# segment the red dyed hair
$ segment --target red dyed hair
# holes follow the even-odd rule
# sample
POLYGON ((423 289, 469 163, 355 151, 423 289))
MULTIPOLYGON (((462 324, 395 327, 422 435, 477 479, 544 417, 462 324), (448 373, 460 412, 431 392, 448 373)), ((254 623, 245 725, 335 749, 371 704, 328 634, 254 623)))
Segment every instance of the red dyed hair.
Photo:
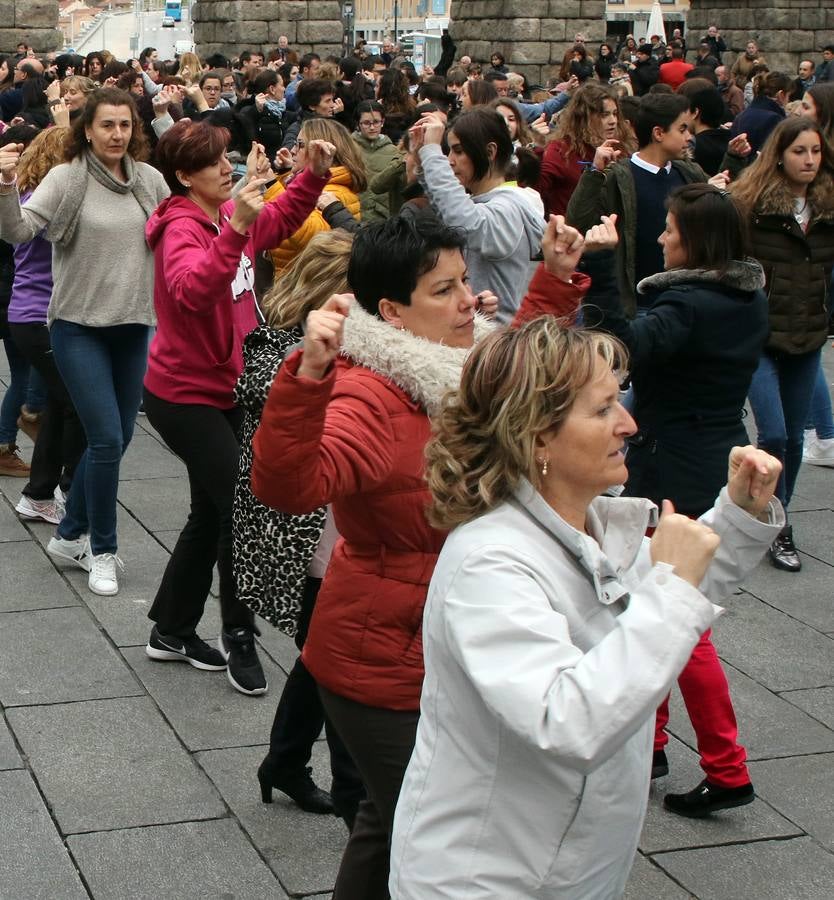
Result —
POLYGON ((187 190, 177 177, 177 171, 191 174, 217 162, 228 146, 230 139, 230 133, 227 129, 215 126, 205 121, 197 122, 179 121, 164 133, 160 139, 156 149, 156 164, 173 194, 185 195, 187 190))

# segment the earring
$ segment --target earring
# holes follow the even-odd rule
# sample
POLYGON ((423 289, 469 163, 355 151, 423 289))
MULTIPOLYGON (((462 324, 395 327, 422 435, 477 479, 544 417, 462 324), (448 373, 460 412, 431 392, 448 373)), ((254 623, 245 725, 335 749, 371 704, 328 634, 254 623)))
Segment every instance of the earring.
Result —
POLYGON ((537 460, 541 465, 541 473, 542 477, 546 477, 548 472, 549 458, 546 458, 542 460, 537 460))
POLYGON ((187 190, 191 188, 191 183, 189 183, 181 182, 182 186, 187 190))

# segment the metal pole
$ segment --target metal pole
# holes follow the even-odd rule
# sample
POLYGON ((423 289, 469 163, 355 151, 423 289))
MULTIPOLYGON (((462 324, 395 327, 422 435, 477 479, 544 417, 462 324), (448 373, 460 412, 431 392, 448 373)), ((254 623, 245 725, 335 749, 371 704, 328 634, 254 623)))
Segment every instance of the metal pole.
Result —
POLYGON ((395 0, 394 5, 394 30, 393 41, 395 45, 397 43, 398 27, 398 0, 395 0))

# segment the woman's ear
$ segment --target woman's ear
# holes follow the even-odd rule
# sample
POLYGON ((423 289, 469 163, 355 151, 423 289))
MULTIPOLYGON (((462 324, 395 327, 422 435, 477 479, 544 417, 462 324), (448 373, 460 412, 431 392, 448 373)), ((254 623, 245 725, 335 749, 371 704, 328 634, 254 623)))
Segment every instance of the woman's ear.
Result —
POLYGON ((486 147, 488 157, 491 165, 495 161, 497 153, 497 145, 493 142, 489 142, 486 147))
POLYGON ((400 312, 400 304, 385 298, 379 301, 378 307, 379 313, 382 319, 396 328, 401 329, 405 328, 400 312))

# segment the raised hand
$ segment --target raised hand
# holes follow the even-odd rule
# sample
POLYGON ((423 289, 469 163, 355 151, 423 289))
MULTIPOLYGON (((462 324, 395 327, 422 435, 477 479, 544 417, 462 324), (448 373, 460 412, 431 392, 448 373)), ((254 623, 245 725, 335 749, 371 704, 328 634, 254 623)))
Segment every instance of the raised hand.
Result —
POLYGON ((12 144, 10 143, 0 148, 0 175, 5 182, 12 182, 16 178, 19 159, 24 149, 24 144, 12 144))
POLYGON ((609 165, 619 159, 622 154, 622 143, 614 138, 606 141, 596 149, 593 164, 594 168, 600 171, 604 171, 609 165))
POLYGON ((553 275, 566 282, 570 281, 575 270, 583 249, 584 241, 579 231, 566 224, 565 217, 560 215, 550 215, 542 241, 542 253, 547 271, 553 275))
POLYGON ((720 544, 720 537, 709 527, 697 521, 676 513, 671 501, 664 499, 659 523, 651 539, 650 548, 651 559, 654 564, 663 563, 671 565, 676 575, 696 588, 702 581, 720 544))
POLYGON ((594 252, 614 249, 617 245, 619 240, 616 226, 618 217, 616 213, 601 217, 601 223, 590 228, 585 235, 585 243, 584 252, 594 252))
POLYGON ((484 290, 479 292, 476 296, 477 303, 476 310, 488 318, 492 318, 497 313, 499 300, 496 294, 489 290, 484 290))
POLYGON ((753 517, 758 517, 768 505, 773 496, 782 468, 781 461, 762 450, 748 445, 743 447, 737 446, 732 448, 729 457, 727 490, 732 501, 753 517))
POLYGON ((542 113, 538 118, 531 123, 530 127, 532 131, 535 143, 542 145, 550 134, 550 127, 545 113, 542 113))
POLYGON ((730 140, 727 147, 727 152, 732 155, 742 158, 748 157, 752 152, 752 147, 749 142, 747 133, 741 133, 730 140))
POLYGON ((247 177, 249 181, 256 178, 267 178, 271 172, 271 166, 265 153, 264 146, 258 142, 254 142, 247 157, 247 177))
POLYGON ((312 311, 306 319, 302 361, 298 371, 299 376, 317 379, 321 379, 339 352, 343 339, 344 324, 349 312, 353 297, 349 294, 333 294, 320 309, 312 311))
POLYGON ((61 83, 56 79, 48 84, 44 92, 48 101, 56 100, 60 98, 61 83))
POLYGON ((264 203, 262 188, 266 180, 257 178, 249 182, 236 196, 234 210, 230 220, 230 226, 240 233, 244 235, 263 209, 264 203))
POLYGON ((708 179, 709 184, 716 187, 720 190, 726 190, 727 186, 730 182, 731 178, 729 170, 725 170, 720 172, 708 179))
POLYGON ((336 152, 336 146, 327 141, 317 139, 308 142, 307 147, 307 166, 317 177, 324 177, 328 172, 333 162, 336 152))
POLYGON ((289 149, 282 147, 277 152, 274 159, 275 168, 280 171, 284 171, 293 167, 293 159, 291 151, 289 149))

